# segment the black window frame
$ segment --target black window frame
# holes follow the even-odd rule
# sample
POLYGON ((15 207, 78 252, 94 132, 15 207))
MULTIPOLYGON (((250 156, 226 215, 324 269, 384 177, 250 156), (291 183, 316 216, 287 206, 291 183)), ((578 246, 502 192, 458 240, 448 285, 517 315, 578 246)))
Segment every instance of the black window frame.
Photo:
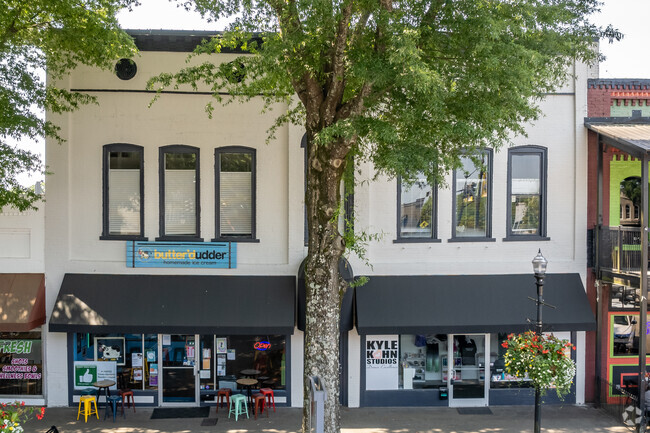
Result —
POLYGON ((102 151, 102 234, 99 239, 102 240, 140 240, 145 241, 149 239, 144 236, 144 210, 145 206, 144 185, 144 147, 127 143, 111 143, 103 146, 102 151), (109 156, 111 152, 136 152, 140 154, 140 233, 137 235, 117 235, 109 233, 109 173, 110 169, 109 156))
MULTIPOLYGON (((488 173, 488 198, 486 220, 486 236, 467 236, 459 237, 456 232, 457 222, 457 200, 455 188, 457 179, 456 174, 457 170, 453 170, 452 189, 452 234, 448 242, 494 242, 497 240, 492 237, 492 230, 493 176, 493 150, 489 148, 487 148, 476 151, 476 154, 482 154, 487 155, 488 159, 487 167, 488 173)), ((465 157, 469 157, 469 155, 462 155, 465 157)))
POLYGON ((174 144, 174 145, 161 146, 159 149, 159 236, 156 241, 202 242, 200 222, 201 209, 200 200, 200 148, 187 145, 174 144), (196 220, 196 236, 178 235, 168 235, 165 231, 165 154, 175 154, 180 154, 191 153, 196 154, 195 184, 196 220))
POLYGON ((260 242, 257 238, 256 223, 257 206, 256 205, 256 196, 257 182, 256 149, 244 146, 223 146, 215 149, 214 156, 215 188, 215 238, 211 240, 214 242, 260 242), (219 156, 225 153, 247 153, 251 155, 251 235, 242 236, 222 235, 220 231, 220 223, 221 219, 220 210, 220 188, 221 168, 219 163, 220 159, 219 156))
POLYGON ((397 197, 396 220, 396 239, 393 240, 394 243, 440 243, 441 241, 438 237, 438 188, 437 184, 430 184, 432 197, 432 228, 430 237, 402 237, 400 228, 401 224, 401 194, 402 180, 399 175, 397 178, 397 197))
POLYGON ((547 235, 547 206, 548 150, 546 147, 534 145, 527 145, 508 149, 508 163, 506 209, 506 236, 502 241, 540 241, 551 240, 547 235), (539 234, 513 234, 512 227, 511 221, 512 217, 512 159, 514 155, 540 155, 540 211, 539 234))

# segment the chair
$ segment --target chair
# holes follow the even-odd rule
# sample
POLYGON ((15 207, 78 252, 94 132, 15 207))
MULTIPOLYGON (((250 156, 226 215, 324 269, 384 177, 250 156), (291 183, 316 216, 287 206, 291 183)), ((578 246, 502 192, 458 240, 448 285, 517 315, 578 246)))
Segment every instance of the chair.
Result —
MULTIPOLYGON (((109 396, 108 395, 106 403, 108 407, 109 403, 111 408, 112 408, 113 422, 115 422, 116 416, 117 404, 118 402, 122 402, 122 397, 118 395, 114 395, 116 396, 109 396)), ((124 413, 123 407, 123 403, 122 405, 122 414, 124 418, 126 418, 125 411, 124 413)), ((106 413, 105 415, 104 419, 105 417, 106 419, 106 413)))
POLYGON ((260 388, 260 393, 264 395, 266 399, 266 405, 269 410, 272 404, 274 412, 276 411, 275 409, 274 394, 273 390, 270 388, 260 388))
POLYGON ((84 417, 84 422, 86 422, 89 415, 95 414, 98 420, 99 418, 97 408, 97 398, 93 395, 83 395, 80 397, 77 418, 79 421, 79 416, 83 414, 85 418, 84 417))
MULTIPOLYGON (((124 414, 124 405, 126 401, 127 407, 130 408, 133 404, 134 413, 136 412, 134 400, 134 394, 132 390, 125 385, 126 381, 126 375, 127 374, 123 373, 117 376, 118 382, 118 395, 122 398, 121 401, 122 411, 124 414)), ((131 375, 133 374, 131 369, 131 375)))
POLYGON ((238 394, 231 396, 230 401, 229 412, 228 419, 233 412, 234 412, 236 421, 238 420, 238 415, 241 414, 246 413, 247 418, 249 418, 247 406, 247 399, 245 395, 241 394, 238 394))
POLYGON ((230 406, 230 402, 231 390, 230 388, 220 388, 217 393, 217 401, 216 412, 218 412, 218 410, 221 406, 221 404, 225 402, 227 408, 228 407, 230 406))
MULTIPOLYGON (((265 399, 266 399, 265 395, 264 395, 260 393, 256 393, 252 395, 252 396, 254 407, 254 411, 255 419, 257 419, 257 415, 259 411, 264 412, 265 399)), ((269 413, 268 407, 266 411, 267 417, 269 416, 268 411, 269 413)))

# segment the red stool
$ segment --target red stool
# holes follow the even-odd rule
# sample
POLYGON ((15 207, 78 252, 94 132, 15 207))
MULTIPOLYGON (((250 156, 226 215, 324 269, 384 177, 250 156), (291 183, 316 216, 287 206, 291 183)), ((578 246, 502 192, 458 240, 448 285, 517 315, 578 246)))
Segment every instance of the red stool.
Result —
POLYGON ((266 404, 268 409, 269 408, 270 408, 272 404, 273 408, 273 409, 275 413, 274 391, 270 388, 260 388, 260 393, 264 395, 267 400, 266 404))
POLYGON ((117 393, 122 397, 122 410, 124 413, 124 405, 125 401, 127 403, 127 407, 130 408, 132 404, 133 405, 134 413, 136 412, 134 400, 134 395, 132 390, 121 390, 117 393))
POLYGON ((217 402, 216 411, 218 412, 219 407, 221 407, 221 404, 225 402, 227 407, 231 406, 230 405, 231 388, 222 388, 218 390, 217 395, 217 402))
MULTIPOLYGON (((255 419, 257 419, 258 409, 259 406, 261 412, 264 412, 265 399, 266 399, 265 395, 258 393, 254 393, 252 397, 254 404, 254 409, 255 419)), ((269 416, 268 412, 269 412, 267 408, 266 414, 267 412, 267 417, 269 416)))

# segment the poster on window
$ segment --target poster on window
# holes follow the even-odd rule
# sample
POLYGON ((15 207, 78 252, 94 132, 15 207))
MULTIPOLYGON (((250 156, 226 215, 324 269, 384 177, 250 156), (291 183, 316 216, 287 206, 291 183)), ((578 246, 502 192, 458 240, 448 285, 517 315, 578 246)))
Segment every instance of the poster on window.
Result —
MULTIPOLYGON (((74 389, 78 390, 92 387, 95 382, 103 380, 109 380, 115 383, 117 378, 116 374, 117 370, 115 362, 94 361, 75 361, 73 366, 74 370, 74 389)), ((117 388, 115 384, 109 388, 116 391, 117 388)))
POLYGON ((125 337, 95 337, 95 361, 115 361, 120 366, 125 365, 125 337))
POLYGON ((399 375, 399 340, 397 335, 373 335, 366 338, 365 353, 366 375, 366 390, 383 390, 398 389, 399 375))
POLYGON ((225 338, 217 338, 216 341, 217 346, 216 353, 221 354, 226 354, 227 352, 227 339, 225 338))

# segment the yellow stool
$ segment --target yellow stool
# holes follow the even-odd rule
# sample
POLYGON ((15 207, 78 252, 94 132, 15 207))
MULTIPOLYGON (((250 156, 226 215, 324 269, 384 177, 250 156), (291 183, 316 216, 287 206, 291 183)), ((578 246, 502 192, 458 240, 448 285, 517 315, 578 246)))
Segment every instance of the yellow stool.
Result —
POLYGON ((80 396, 77 420, 79 420, 79 417, 82 413, 85 417, 85 423, 89 415, 95 414, 99 420, 97 408, 96 397, 89 395, 80 396), (81 408, 83 403, 83 409, 81 408))

